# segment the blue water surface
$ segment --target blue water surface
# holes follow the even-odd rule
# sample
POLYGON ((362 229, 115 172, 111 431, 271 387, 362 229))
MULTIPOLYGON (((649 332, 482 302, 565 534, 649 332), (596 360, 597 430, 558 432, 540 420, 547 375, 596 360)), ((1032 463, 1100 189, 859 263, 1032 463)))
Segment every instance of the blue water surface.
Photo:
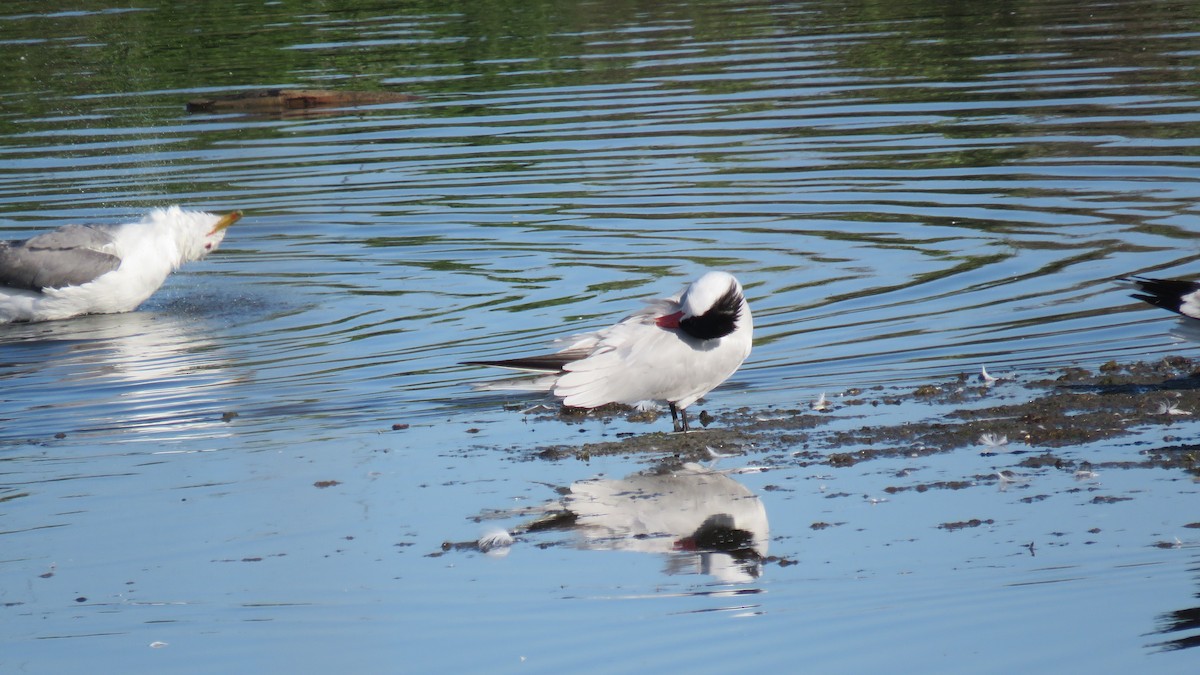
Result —
MULTIPOLYGON (((1194 672, 1197 483, 1187 471, 1137 467, 1077 476, 1071 470, 1019 468, 1018 440, 999 452, 920 453, 841 467, 753 447, 727 448, 706 467, 754 496, 767 514, 766 559, 754 572, 684 551, 657 535, 596 541, 572 530, 520 533, 580 481, 640 476, 670 457, 652 453, 543 459, 539 451, 667 430, 666 423, 595 417, 573 422, 536 411, 538 396, 473 392, 492 373, 460 362, 530 353, 560 336, 605 325, 713 267, 740 278, 755 315, 755 350, 742 369, 698 406, 714 412, 805 406, 823 392, 900 391, 987 368, 1010 379, 994 395, 1015 402, 1031 396, 1020 384, 1050 369, 1196 354, 1184 323, 1133 299, 1114 279, 1125 275, 1196 276, 1197 251, 1198 9, 1168 2, 937 3, 725 2, 268 3, 58 7, 22 0, 0 8, 0 238, 18 239, 70 222, 124 222, 162 204, 245 213, 216 254, 182 269, 136 313, 0 327, 0 666, 6 672, 432 672, 691 671, 1194 672), (413 94, 413 100, 297 111, 187 112, 187 101, 271 87, 413 94), (501 552, 458 547, 498 527, 517 533, 501 552), (1023 473, 1012 486, 995 478, 1000 469, 1023 473)), ((1136 462, 1148 448, 1192 444, 1198 428, 1187 414, 1117 439, 1054 450, 1072 462, 1136 462)), ((831 426, 847 429, 938 417, 945 409, 917 406, 835 409, 831 426)))

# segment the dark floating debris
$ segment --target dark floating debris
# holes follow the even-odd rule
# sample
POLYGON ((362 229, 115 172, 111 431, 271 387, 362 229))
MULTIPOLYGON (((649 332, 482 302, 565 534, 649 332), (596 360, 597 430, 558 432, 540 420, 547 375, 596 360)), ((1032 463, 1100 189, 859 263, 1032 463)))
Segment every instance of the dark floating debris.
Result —
POLYGON ((965 521, 950 522, 942 523, 937 527, 949 531, 962 530, 960 529, 979 527, 983 525, 994 525, 994 520, 989 518, 982 520, 977 518, 973 518, 965 521))
POLYGON ((199 98, 188 101, 186 108, 188 112, 233 112, 270 113, 332 107, 349 107, 420 100, 418 96, 393 92, 296 89, 260 89, 209 98, 199 98))

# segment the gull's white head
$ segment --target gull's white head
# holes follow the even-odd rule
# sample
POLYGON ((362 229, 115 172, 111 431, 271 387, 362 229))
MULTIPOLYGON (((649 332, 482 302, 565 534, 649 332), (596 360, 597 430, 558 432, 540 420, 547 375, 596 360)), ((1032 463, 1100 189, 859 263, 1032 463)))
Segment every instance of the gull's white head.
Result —
POLYGON ((177 245, 181 263, 199 260, 218 248, 224 238, 226 229, 241 218, 241 212, 237 211, 221 216, 205 212, 184 210, 176 205, 166 209, 155 209, 146 218, 146 222, 172 231, 177 245))

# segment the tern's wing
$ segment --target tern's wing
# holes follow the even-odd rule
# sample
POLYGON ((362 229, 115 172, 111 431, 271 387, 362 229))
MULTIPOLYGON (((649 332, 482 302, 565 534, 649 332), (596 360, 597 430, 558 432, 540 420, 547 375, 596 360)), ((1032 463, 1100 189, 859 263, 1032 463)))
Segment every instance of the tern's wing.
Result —
POLYGON ((102 250, 113 242, 110 232, 100 228, 78 225, 69 225, 24 241, 0 242, 0 285, 34 291, 83 284, 117 268, 121 262, 120 258, 102 250))
POLYGON ((690 366, 683 351, 689 349, 674 332, 656 326, 652 316, 641 317, 635 315, 605 331, 588 357, 568 364, 555 386, 554 394, 563 398, 566 406, 592 408, 612 402, 630 404, 645 400, 667 400, 669 391, 676 389, 690 366))
POLYGON ((587 357, 599 342, 605 331, 578 334, 555 341, 560 344, 566 344, 559 352, 497 360, 475 360, 463 362, 463 365, 482 365, 543 374, 560 374, 567 364, 587 357))
POLYGON ((568 406, 590 408, 613 402, 631 404, 646 400, 667 400, 669 393, 679 389, 681 380, 686 380, 694 364, 688 353, 694 351, 681 340, 675 331, 665 330, 657 325, 657 319, 680 311, 677 297, 648 300, 646 305, 613 326, 589 335, 591 340, 587 357, 573 361, 564 367, 565 372, 556 384, 554 391, 568 406))
POLYGON ((566 348, 555 353, 522 357, 500 360, 476 360, 463 362, 463 365, 482 365, 536 373, 555 374, 562 372, 566 364, 587 357, 596 341, 594 334, 583 334, 570 338, 571 342, 566 348))
POLYGON ((538 373, 556 373, 561 371, 564 365, 580 357, 573 358, 556 353, 552 354, 524 357, 502 360, 478 360, 461 362, 466 365, 489 366, 538 373))
MULTIPOLYGON (((568 365, 592 360, 598 351, 611 351, 614 347, 636 339, 637 329, 630 326, 640 326, 642 330, 654 325, 655 318, 678 310, 677 297, 647 301, 645 307, 624 318, 615 325, 598 331, 577 334, 555 341, 566 346, 554 353, 501 360, 476 360, 463 362, 464 365, 482 365, 556 376, 560 375, 569 370, 568 365)), ((481 385, 485 388, 511 388, 544 390, 554 386, 555 378, 537 378, 533 380, 508 380, 481 385), (524 385, 534 381, 535 386, 509 386, 516 382, 524 385)), ((611 399, 603 402, 620 401, 624 399, 611 399)), ((651 333, 662 332, 656 329, 651 333)))

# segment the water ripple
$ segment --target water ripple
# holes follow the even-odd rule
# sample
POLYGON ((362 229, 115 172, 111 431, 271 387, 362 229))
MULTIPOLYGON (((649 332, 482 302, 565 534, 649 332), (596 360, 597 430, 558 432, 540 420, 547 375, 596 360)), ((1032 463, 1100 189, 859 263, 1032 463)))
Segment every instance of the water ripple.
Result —
MULTIPOLYGON (((185 114, 181 101, 223 89, 180 85, 167 76, 133 91, 87 90, 3 120, 0 227, 18 237, 67 220, 118 220, 165 201, 248 212, 222 253, 179 274, 147 308, 156 329, 129 335, 69 337, 75 349, 38 356, 18 347, 36 336, 25 328, 6 328, 7 376, 25 378, 29 398, 7 403, 4 417, 23 420, 12 437, 104 427, 118 417, 143 432, 186 434, 227 407, 248 413, 285 410, 311 420, 382 419, 395 409, 437 416, 475 374, 456 361, 534 350, 555 336, 604 324, 707 267, 726 267, 743 278, 758 318, 757 351, 733 384, 751 391, 740 399, 938 375, 989 365, 1011 368, 1059 363, 1085 352, 1094 360, 1172 348, 1162 321, 1134 309, 1108 279, 1133 272, 1186 273, 1194 261, 1197 111, 1187 45, 1197 35, 1168 30, 1141 34, 1143 52, 1128 56, 1108 48, 1120 9, 1107 8, 1092 19, 1055 4, 1037 45, 1005 26, 992 44, 965 35, 949 71, 926 66, 952 45, 915 39, 923 18, 854 24, 800 8, 754 6, 736 40, 698 29, 724 14, 711 7, 689 17, 670 4, 657 21, 607 26, 595 16, 551 34, 550 61, 509 42, 467 67, 444 57, 478 45, 457 31, 455 15, 359 17, 320 13, 278 23, 298 61, 421 54, 376 70, 378 84, 420 89, 423 100, 298 117, 185 114), (58 382, 96 379, 95 363, 106 364, 103 383, 75 402, 45 403, 64 393, 58 382), (169 334, 172 316, 185 302, 200 320, 169 334), (879 49, 896 49, 914 59, 879 60, 879 49), (791 21, 811 24, 807 33, 781 27, 791 21), (127 356, 137 339, 148 359, 127 356)), ((250 68, 252 52, 222 55, 232 72, 250 68)))

